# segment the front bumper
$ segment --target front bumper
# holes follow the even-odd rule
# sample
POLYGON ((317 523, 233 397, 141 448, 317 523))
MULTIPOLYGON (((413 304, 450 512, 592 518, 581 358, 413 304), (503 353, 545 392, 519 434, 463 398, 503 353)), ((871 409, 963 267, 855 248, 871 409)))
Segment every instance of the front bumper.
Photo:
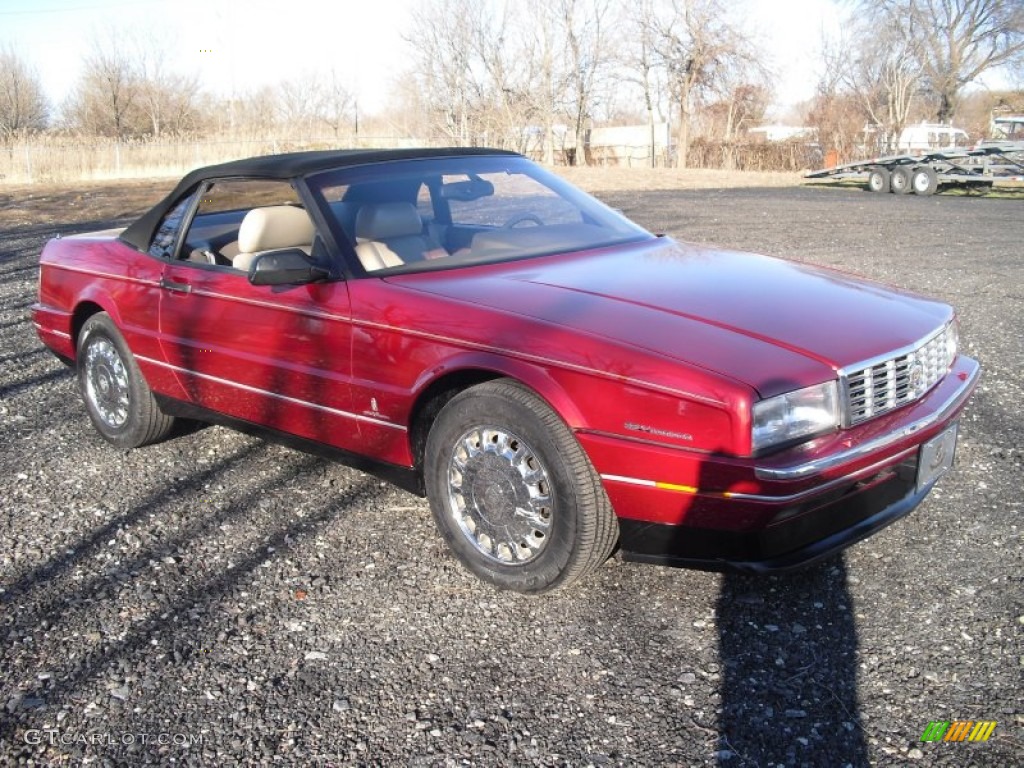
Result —
POLYGON ((958 417, 976 385, 980 371, 976 361, 959 356, 950 374, 921 401, 857 428, 760 460, 692 453, 664 446, 612 446, 594 436, 581 436, 620 518, 620 548, 624 559, 712 570, 736 570, 761 573, 789 570, 819 561, 861 540, 914 510, 934 485, 917 486, 917 465, 921 445, 950 426, 958 417))
POLYGON ((741 532, 667 525, 620 518, 620 549, 625 560, 717 571, 727 570, 754 573, 782 572, 807 566, 832 555, 869 536, 911 512, 931 490, 931 484, 920 491, 915 491, 916 459, 898 465, 888 476, 879 479, 868 489, 852 485, 838 498, 830 499, 819 506, 758 531, 741 532))

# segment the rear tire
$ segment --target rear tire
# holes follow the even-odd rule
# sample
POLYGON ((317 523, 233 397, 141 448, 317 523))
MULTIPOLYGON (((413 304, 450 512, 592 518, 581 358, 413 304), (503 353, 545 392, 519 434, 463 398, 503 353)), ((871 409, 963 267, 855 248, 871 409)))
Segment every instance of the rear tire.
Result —
POLYGON ((910 170, 902 165, 892 170, 890 178, 890 184, 892 192, 898 195, 906 195, 912 191, 911 174, 910 170))
POLYGON ((876 166, 871 169, 869 173, 867 185, 869 191, 876 193, 888 193, 890 190, 890 174, 887 168, 876 166))
POLYGON ((103 438, 120 449, 127 450, 158 441, 166 437, 173 427, 175 420, 161 411, 122 336, 108 314, 100 312, 87 319, 79 335, 77 350, 77 364, 79 388, 91 421, 103 438))
POLYGON ((441 410, 430 431, 425 452, 424 475, 428 498, 439 530, 455 556, 479 578, 499 588, 533 595, 570 585, 599 567, 610 555, 618 537, 618 523, 599 477, 571 431, 547 404, 526 387, 504 378, 471 387, 453 398, 441 410))
POLYGON ((928 166, 922 166, 914 170, 911 181, 911 185, 914 193, 921 196, 928 196, 934 194, 938 188, 938 179, 936 171, 932 168, 928 166))

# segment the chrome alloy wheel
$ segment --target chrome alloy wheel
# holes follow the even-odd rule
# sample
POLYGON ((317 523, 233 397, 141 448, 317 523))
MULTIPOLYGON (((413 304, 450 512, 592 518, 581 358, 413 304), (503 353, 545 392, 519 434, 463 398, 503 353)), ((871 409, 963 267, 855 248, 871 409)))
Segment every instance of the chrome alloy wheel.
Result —
POLYGON ((537 558, 547 545, 552 519, 552 504, 548 471, 530 446, 514 434, 503 429, 489 426, 476 426, 463 434, 455 443, 448 464, 448 495, 450 512, 463 535, 481 554, 498 563, 509 565, 525 564, 537 558))
POLYGON ((109 428, 116 429, 122 427, 128 419, 129 399, 129 383, 126 368, 114 344, 108 338, 99 338, 88 345, 85 360, 85 387, 87 396, 96 413, 109 428))

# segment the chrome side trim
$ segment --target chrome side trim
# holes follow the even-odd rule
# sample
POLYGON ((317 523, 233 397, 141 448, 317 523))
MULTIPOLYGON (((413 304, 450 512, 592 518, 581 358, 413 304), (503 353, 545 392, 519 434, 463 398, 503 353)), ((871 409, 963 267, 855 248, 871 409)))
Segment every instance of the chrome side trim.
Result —
MULTIPOLYGON (((248 297, 235 296, 193 287, 192 296, 200 296, 281 311, 289 312, 318 319, 350 323, 352 318, 312 309, 306 309, 286 304, 265 301, 248 297)), ((243 277, 242 273, 238 273, 243 277)))
POLYGON ((71 341, 71 335, 67 333, 45 327, 37 322, 33 322, 34 327, 36 328, 38 332, 44 333, 66 339, 71 341))
MULTIPOLYGON (((652 480, 612 474, 600 474, 601 479, 610 481, 655 488, 676 492, 690 494, 700 494, 699 489, 688 486, 673 484, 652 480)), ((701 495, 712 495, 705 493, 701 495)))
POLYGON ((801 464, 778 468, 770 467, 755 467, 755 474, 758 479, 777 481, 792 481, 814 476, 832 468, 865 456, 909 437, 946 418, 965 403, 977 382, 980 375, 980 366, 972 359, 961 356, 960 360, 968 368, 967 377, 950 397, 938 408, 927 415, 896 431, 879 437, 847 450, 801 464))
POLYGON ((198 372, 161 361, 135 354, 136 359, 153 365, 227 386, 239 389, 341 417, 407 432, 407 428, 403 425, 390 422, 325 406, 272 392, 245 384, 198 372))
POLYGON ((148 280, 121 275, 102 272, 96 270, 88 269, 61 264, 46 262, 42 266, 114 280, 156 287, 160 287, 159 281, 155 280, 148 280))

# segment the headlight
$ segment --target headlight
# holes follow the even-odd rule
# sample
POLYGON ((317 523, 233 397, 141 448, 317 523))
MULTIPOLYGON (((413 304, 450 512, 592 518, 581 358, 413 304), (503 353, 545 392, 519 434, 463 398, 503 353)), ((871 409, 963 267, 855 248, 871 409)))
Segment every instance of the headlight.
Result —
POLYGON ((959 334, 958 323, 956 319, 953 319, 946 328, 945 339, 946 363, 946 368, 951 367, 957 355, 959 340, 959 334))
POLYGON ((839 415, 837 382, 832 381, 774 397, 755 403, 752 410, 752 450, 756 453, 769 447, 820 434, 836 428, 840 424, 839 415))

